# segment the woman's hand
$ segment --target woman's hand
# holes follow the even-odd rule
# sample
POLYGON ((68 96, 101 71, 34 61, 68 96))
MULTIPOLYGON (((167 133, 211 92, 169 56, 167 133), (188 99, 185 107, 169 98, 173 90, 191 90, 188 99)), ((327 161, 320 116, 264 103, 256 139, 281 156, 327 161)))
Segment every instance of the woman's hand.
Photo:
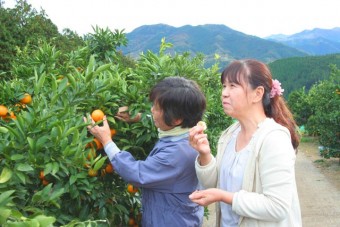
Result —
POLYGON ((189 197, 192 201, 202 206, 207 206, 215 202, 224 202, 228 204, 232 204, 233 194, 233 193, 220 189, 214 188, 209 188, 209 189, 197 191, 193 192, 189 197))
POLYGON ((85 123, 91 122, 91 124, 87 126, 89 132, 99 140, 102 144, 104 146, 108 143, 112 141, 110 129, 109 125, 107 121, 106 116, 104 116, 103 121, 103 126, 96 125, 94 121, 91 117, 92 116, 88 116, 88 118, 85 117, 83 118, 85 123))
POLYGON ((204 134, 204 128, 201 125, 195 126, 189 130, 189 140, 190 144, 194 149, 198 151, 200 156, 199 159, 201 165, 206 165, 210 162, 211 158, 211 151, 209 143, 207 136, 207 134, 204 134))

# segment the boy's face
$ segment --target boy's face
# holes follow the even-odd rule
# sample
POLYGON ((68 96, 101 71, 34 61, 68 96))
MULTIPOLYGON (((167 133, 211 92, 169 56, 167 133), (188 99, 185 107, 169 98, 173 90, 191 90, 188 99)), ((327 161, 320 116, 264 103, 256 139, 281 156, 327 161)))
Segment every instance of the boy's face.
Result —
POLYGON ((163 117, 163 112, 162 110, 157 103, 154 103, 151 109, 151 111, 155 125, 158 128, 164 131, 170 130, 171 129, 175 127, 173 126, 169 126, 165 124, 163 117))

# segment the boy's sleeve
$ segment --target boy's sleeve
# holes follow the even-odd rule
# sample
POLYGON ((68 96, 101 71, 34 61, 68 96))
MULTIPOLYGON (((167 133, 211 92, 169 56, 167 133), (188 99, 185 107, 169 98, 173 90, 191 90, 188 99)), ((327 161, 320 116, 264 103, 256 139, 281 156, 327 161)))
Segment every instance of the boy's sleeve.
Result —
POLYGON ((115 155, 119 152, 120 152, 120 150, 114 142, 109 142, 111 143, 106 144, 104 148, 105 152, 109 158, 110 161, 112 161, 115 155))

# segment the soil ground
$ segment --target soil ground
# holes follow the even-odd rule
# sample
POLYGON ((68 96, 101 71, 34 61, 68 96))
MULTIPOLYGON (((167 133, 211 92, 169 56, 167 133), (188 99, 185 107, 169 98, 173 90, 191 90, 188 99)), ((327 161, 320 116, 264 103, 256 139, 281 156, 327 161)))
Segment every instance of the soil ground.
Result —
MULTIPOLYGON (((318 144, 316 138, 304 138, 299 147, 296 164, 296 178, 301 208, 302 222, 304 227, 340 227, 340 167, 338 158, 324 159, 319 154, 318 144)), ((203 227, 215 227, 215 205, 211 204, 208 208, 210 214, 204 222, 203 227)))
POLYGON ((340 167, 339 158, 334 158, 326 159, 322 158, 319 154, 318 144, 315 138, 310 137, 305 139, 305 142, 302 142, 299 147, 299 152, 300 152, 304 153, 307 158, 311 161, 312 161, 314 166, 320 170, 320 171, 330 183, 336 187, 340 194, 340 167))

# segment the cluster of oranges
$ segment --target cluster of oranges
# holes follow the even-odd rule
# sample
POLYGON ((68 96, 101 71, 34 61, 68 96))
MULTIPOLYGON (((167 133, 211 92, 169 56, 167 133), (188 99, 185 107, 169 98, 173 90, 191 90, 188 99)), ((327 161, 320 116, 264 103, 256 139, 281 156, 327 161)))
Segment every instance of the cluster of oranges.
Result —
MULTIPOLYGON (((90 150, 88 154, 87 155, 87 160, 90 160, 96 157, 97 155, 96 150, 98 151, 104 148, 100 141, 96 138, 94 138, 93 141, 86 145, 86 148, 90 148, 90 150)), ((98 108, 91 113, 91 117, 95 122, 102 121, 104 116, 104 112, 98 108)), ((115 172, 114 171, 114 169, 111 163, 108 163, 101 171, 101 176, 103 176, 107 174, 115 172)), ((95 170, 91 168, 88 171, 88 175, 92 177, 94 177, 98 175, 98 171, 95 170)), ((116 134, 116 130, 114 129, 110 129, 111 137, 115 136, 116 134)), ((88 167, 90 166, 88 165, 87 165, 88 167)))
MULTIPOLYGON (((12 119, 16 119, 16 117, 13 111, 9 111, 9 109, 4 105, 0 105, 0 117, 6 121, 8 121, 12 119)), ((20 101, 20 102, 15 105, 18 111, 22 108, 26 108, 26 104, 27 105, 32 103, 32 97, 30 94, 26 93, 25 93, 23 98, 20 101)))

